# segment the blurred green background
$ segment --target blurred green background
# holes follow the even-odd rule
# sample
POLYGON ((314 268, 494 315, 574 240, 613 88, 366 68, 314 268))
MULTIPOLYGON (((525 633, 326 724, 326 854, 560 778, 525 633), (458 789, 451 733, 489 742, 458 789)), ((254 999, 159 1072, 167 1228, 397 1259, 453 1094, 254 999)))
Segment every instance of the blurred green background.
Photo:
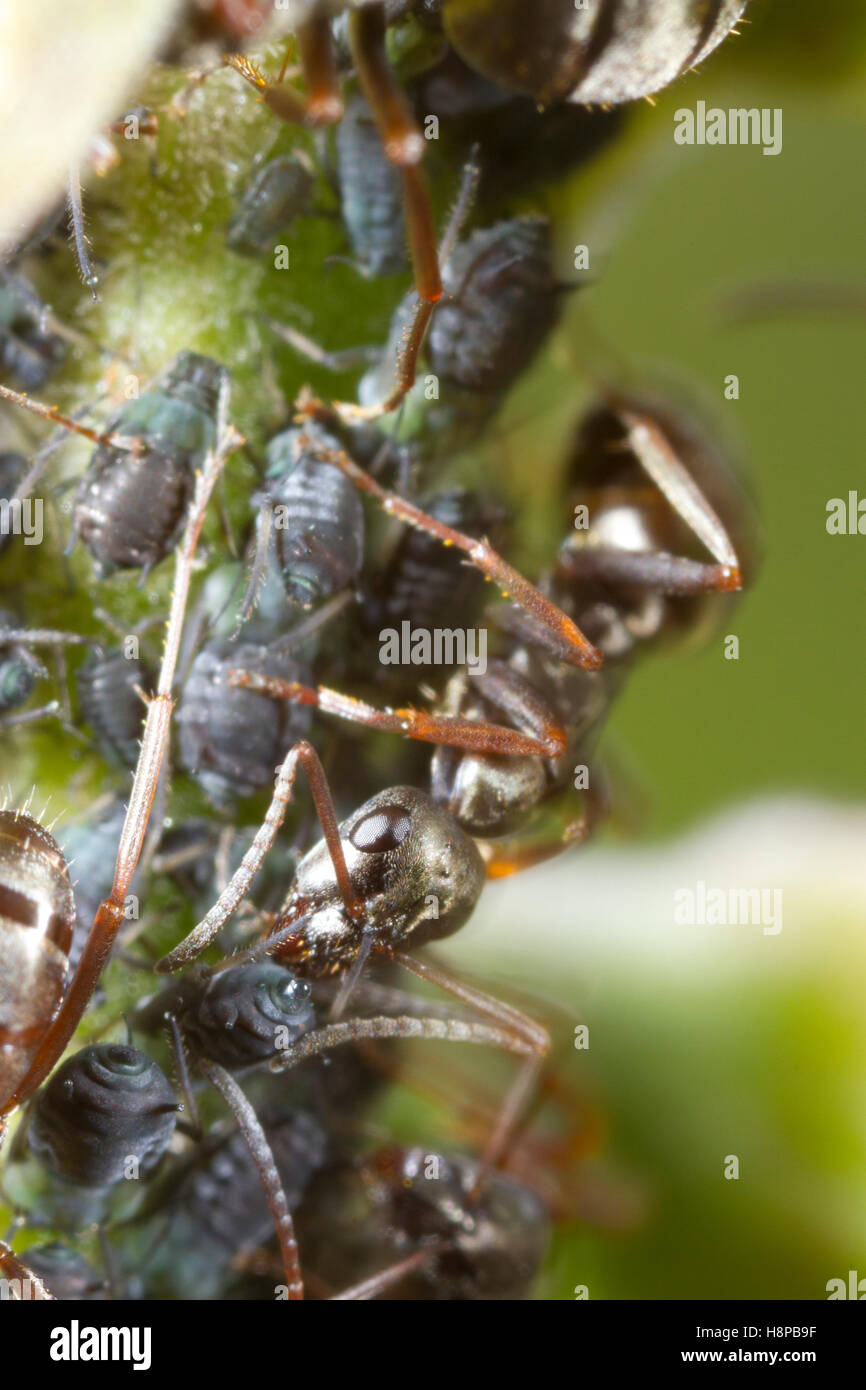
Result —
MULTIPOLYGON (((626 749, 649 806, 640 842, 587 851, 488 891, 478 917, 448 958, 543 994, 591 1024, 592 1046, 565 1067, 605 1117, 592 1164, 618 1195, 586 1201, 600 1219, 569 1224, 558 1234, 539 1295, 563 1299, 585 1283, 592 1298, 824 1297, 826 1280, 866 1266, 866 1047, 862 897, 857 832, 866 795, 862 726, 866 689, 862 641, 866 537, 827 535, 826 503, 856 488, 866 497, 864 357, 866 314, 817 311, 733 323, 721 312, 725 293, 754 282, 791 278, 865 285, 866 186, 862 177, 866 113, 866 14, 860 0, 754 0, 747 25, 696 73, 633 113, 626 138, 552 200, 562 248, 586 241, 593 250, 593 284, 575 299, 551 350, 516 393, 480 462, 499 468, 521 506, 523 559, 542 563, 560 503, 554 486, 560 444, 589 393, 580 371, 602 344, 638 370, 667 373, 707 403, 754 489, 763 531, 761 573, 726 628, 740 637, 739 661, 723 660, 721 636, 704 649, 649 662, 633 677, 611 724, 617 747, 626 749), (786 927, 779 938, 722 934, 696 959, 665 929, 657 875, 670 863, 673 885, 702 877, 756 887, 786 877, 786 927), (785 148, 775 159, 754 148, 687 148, 673 144, 673 112, 702 98, 710 105, 783 108, 785 148), (810 799, 793 830, 778 800, 755 822, 741 808, 755 797, 782 793, 840 802, 829 820, 810 799), (680 837, 726 810, 724 859, 714 825, 682 860, 680 837), (722 1180, 722 1158, 732 1152, 743 1160, 739 1182, 722 1180), (608 943, 590 940, 584 898, 589 900, 608 943), (724 401, 724 378, 739 375, 740 400, 724 401)), ((277 286, 228 255, 213 230, 233 205, 222 168, 226 149, 267 129, 266 113, 239 99, 229 121, 165 139, 192 142, 178 155, 205 168, 201 182, 156 189, 145 181, 146 151, 136 151, 92 206, 97 245, 116 273, 101 305, 91 308, 69 276, 53 295, 56 310, 94 338, 131 351, 146 374, 183 345, 228 357, 237 371, 240 424, 262 415, 269 384, 260 378, 258 329, 244 302, 276 312, 277 286), (162 219, 161 201, 180 197, 185 231, 162 219), (130 204, 138 198, 139 241, 130 241, 130 204)), ((297 302, 334 347, 380 336, 389 310, 380 290, 336 266, 326 277, 298 277, 297 302)), ((4 744, 2 779, 85 803, 101 776, 80 766, 70 784, 70 757, 52 732, 34 731, 26 743, 4 744)), ((292 250, 299 258, 340 248, 339 232, 320 222, 300 230, 292 250)), ((72 363, 55 397, 69 405, 99 373, 87 358, 72 363)), ((412 1101, 402 1096, 383 1119, 412 1139, 420 1122, 412 1101)), ((290 395, 310 373, 278 353, 277 386, 290 395)), ((120 612, 141 610, 133 586, 120 578, 113 593, 120 612)), ((74 598, 55 593, 57 625, 81 618, 74 598)), ((167 575, 147 587, 156 611, 165 599, 167 575)), ((14 590, 17 561, 5 558, 0 583, 14 590)), ((39 556, 36 583, 54 583, 39 556)), ((86 577, 90 564, 78 556, 71 572, 86 577)))

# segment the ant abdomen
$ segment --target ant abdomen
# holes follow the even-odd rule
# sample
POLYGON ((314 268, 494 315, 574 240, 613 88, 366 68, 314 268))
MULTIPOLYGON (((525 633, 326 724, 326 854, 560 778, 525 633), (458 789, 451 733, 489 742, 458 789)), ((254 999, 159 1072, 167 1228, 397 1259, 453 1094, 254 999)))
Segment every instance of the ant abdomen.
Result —
POLYGON ((29 1132, 30 1149, 55 1178, 74 1186, 104 1193, 122 1179, 148 1175, 161 1159, 174 1131, 178 1107, 170 1084, 157 1063, 135 1048, 124 1044, 96 1044, 81 1049, 55 1072, 34 1103, 29 1132))
POLYGON ((747 0, 719 0, 697 5, 690 0, 667 0, 663 3, 637 5, 631 0, 611 0, 603 6, 576 6, 573 0, 547 0, 529 7, 518 0, 442 0, 442 16, 445 33, 465 62, 507 89, 524 93, 542 105, 564 99, 585 104, 608 105, 647 97, 702 61, 729 33, 745 9, 747 0))
POLYGON ((25 1074, 46 1029, 61 1002, 68 973, 68 957, 76 917, 67 864, 58 845, 49 832, 28 815, 6 809, 0 810, 0 1095, 11 1094, 17 1081, 25 1074))
POLYGON ((279 568, 288 597, 305 607, 332 595, 356 581, 364 554, 364 514, 358 491, 338 469, 316 456, 315 444, 318 440, 332 448, 337 442, 311 427, 303 431, 294 428, 277 435, 268 446, 267 496, 274 511, 273 523, 279 568))
POLYGON ((169 553, 184 519, 192 489, 194 472, 214 443, 216 405, 225 370, 216 361, 183 351, 151 389, 129 403, 109 422, 108 433, 136 440, 141 447, 128 451, 103 445, 97 446, 79 486, 74 511, 74 529, 104 574, 117 569, 141 568, 148 571, 169 553))

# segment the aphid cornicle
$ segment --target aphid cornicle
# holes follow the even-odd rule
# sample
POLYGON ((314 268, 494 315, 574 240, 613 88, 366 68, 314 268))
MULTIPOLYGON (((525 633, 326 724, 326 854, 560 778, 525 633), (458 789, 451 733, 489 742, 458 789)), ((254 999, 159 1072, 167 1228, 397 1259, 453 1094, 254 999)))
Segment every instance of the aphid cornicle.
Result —
POLYGON ((152 677, 144 663, 134 658, 129 658, 119 649, 93 652, 75 672, 80 718, 90 729, 97 745, 105 757, 128 767, 134 767, 137 760, 142 729, 146 713, 144 697, 151 689, 152 677))
POLYGON ((315 178, 310 160, 299 150, 271 159, 258 169, 243 192, 226 231, 226 243, 235 252, 252 256, 272 251, 280 233, 286 230, 296 217, 304 215, 310 207, 315 178))
POLYGON ((182 766, 195 778, 215 805, 222 805, 251 794, 272 782, 275 767, 292 739, 304 736, 312 724, 310 711, 302 709, 279 709, 274 702, 256 693, 229 687, 228 672, 235 667, 245 667, 286 679, 303 681, 309 678, 309 663, 300 653, 280 651, 277 645, 266 646, 240 640, 216 639, 206 644, 195 658, 182 690, 177 712, 179 758, 182 766))
POLYGON ((350 482, 316 455, 315 447, 305 447, 304 439, 327 446, 336 443, 324 432, 314 427, 303 430, 295 428, 284 431, 271 440, 267 448, 268 468, 264 503, 273 509, 273 527, 280 572, 288 597, 304 607, 328 597, 354 582, 360 572, 364 550, 364 516, 360 496, 350 482))
POLYGON ((152 1171, 161 1158, 175 1129, 178 1107, 172 1088, 159 1066, 143 1052, 124 1043, 95 1044, 81 1049, 59 1068, 39 1094, 33 1108, 28 1133, 30 1149, 58 1180, 102 1195, 129 1174, 131 1166, 143 1177, 152 1171))
POLYGON ((107 433, 135 440, 141 447, 127 451, 100 445, 93 454, 78 489, 74 509, 74 530, 92 555, 101 574, 117 569, 141 568, 146 572, 169 554, 183 524, 192 490, 194 473, 214 443, 217 400, 225 369, 212 359, 182 351, 150 390, 128 403, 109 423, 107 433))
POLYGON ((67 864, 59 847, 48 831, 29 815, 5 809, 0 811, 0 1046, 0 1094, 9 1094, 26 1071, 44 1032, 61 1001, 68 973, 68 957, 75 920, 75 911, 67 864))
POLYGON ((574 0, 538 0, 529 7, 523 0, 441 0, 444 31, 458 53, 472 67, 510 90, 522 92, 543 105, 562 99, 585 104, 614 104, 649 96, 704 59, 733 28, 745 9, 748 0, 610 0, 602 5, 575 6, 574 0))

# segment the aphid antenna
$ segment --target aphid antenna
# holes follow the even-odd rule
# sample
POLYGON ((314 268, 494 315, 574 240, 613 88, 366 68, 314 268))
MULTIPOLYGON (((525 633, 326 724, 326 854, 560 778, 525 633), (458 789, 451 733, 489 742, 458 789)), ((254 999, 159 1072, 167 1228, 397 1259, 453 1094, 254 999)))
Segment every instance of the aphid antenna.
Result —
POLYGON ((71 230, 78 268, 83 282, 89 290, 94 302, 98 301, 97 287, 98 279, 91 264, 85 224, 79 166, 76 162, 70 165, 67 196, 71 230))

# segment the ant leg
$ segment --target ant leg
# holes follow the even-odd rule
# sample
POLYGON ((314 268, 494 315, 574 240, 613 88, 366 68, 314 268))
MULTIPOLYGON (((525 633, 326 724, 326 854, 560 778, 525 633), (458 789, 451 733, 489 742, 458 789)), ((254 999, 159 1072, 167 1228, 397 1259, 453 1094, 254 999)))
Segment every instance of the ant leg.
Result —
POLYGON ((429 1261, 453 1248, 453 1242, 440 1240, 425 1246, 411 1255, 379 1272, 358 1284, 354 1285, 331 1297, 330 1301, 366 1301, 374 1298, 429 1261))
POLYGON ((531 843, 519 837, 480 844, 479 848, 485 863, 487 879, 494 880, 511 876, 550 859, 572 846, 583 843, 590 835, 599 817, 588 811, 578 818, 567 821, 558 836, 548 836, 539 842, 531 843))
MULTIPOLYGON (((405 326, 398 356, 395 380, 392 390, 383 402, 370 406, 342 402, 329 407, 315 400, 299 402, 302 412, 327 424, 342 420, 350 422, 375 420, 398 409, 416 381, 418 357, 436 304, 418 294, 418 301, 405 326)), ((475 197, 480 172, 475 148, 463 170, 460 189, 437 254, 437 263, 443 265, 447 263, 475 197)), ((406 188, 407 221, 410 226, 415 219, 423 223, 423 200, 427 197, 418 172, 406 169, 404 173, 406 188)))
POLYGON ((561 660, 593 671, 602 664, 602 655, 564 612, 507 562, 485 541, 468 536, 435 518, 396 494, 386 490, 342 450, 329 449, 311 440, 303 441, 318 457, 336 466, 362 491, 373 497, 385 512, 432 536, 446 546, 451 546, 463 552, 471 564, 497 585, 504 597, 509 598, 552 634, 561 660))
MULTIPOLYGON (((307 85, 307 108, 309 120, 317 125, 337 123, 342 117, 344 106, 341 94, 330 22, 327 16, 322 15, 298 24, 295 33, 300 63, 307 85)), ((282 82, 286 63, 280 77, 282 82)))
POLYGON ((674 509, 719 564, 727 571, 726 582, 717 586, 728 589, 741 589, 742 581, 739 559, 724 525, 678 456, 664 432, 651 416, 631 409, 627 404, 614 400, 613 404, 627 430, 627 443, 646 472, 674 509))
POLYGON ((145 839, 149 815, 167 747, 173 701, 171 693, 197 544, 210 496, 227 457, 243 440, 227 419, 228 382, 226 377, 219 397, 217 442, 197 479, 186 528, 177 555, 175 580, 156 695, 149 702, 139 758, 117 854, 112 891, 98 908, 73 979, 27 1071, 11 1096, 0 1099, 0 1116, 10 1113, 42 1083, 69 1043, 96 986, 124 917, 125 898, 145 839))
POLYGON ((278 770, 272 799, 264 820, 229 884, 216 903, 190 934, 155 965, 156 973, 171 973, 197 957, 210 943, 230 918, 248 891, 253 879, 284 821, 286 810, 291 801, 298 762, 303 768, 312 792, 315 808, 332 861, 343 901, 350 916, 359 921, 363 911, 362 904, 355 898, 340 839, 336 814, 324 770, 316 752, 306 740, 292 746, 278 770))
POLYGON ((537 738, 506 726, 449 715, 437 715, 413 708, 381 709, 327 687, 308 687, 299 683, 232 668, 228 677, 228 684, 268 695, 275 699, 287 699, 380 731, 398 733, 415 740, 465 749, 476 753, 515 756, 558 757, 567 745, 565 733, 551 721, 537 738))
POLYGON ((416 292, 420 300, 432 306, 442 297, 442 286, 432 213, 428 192, 417 166, 423 158, 425 143, 406 99, 388 63, 385 47, 386 26, 385 5, 379 4, 352 10, 349 16, 349 38, 360 84, 369 105, 388 159, 403 171, 407 237, 414 270, 416 292))
POLYGON ((0 385, 0 397, 40 417, 61 425, 69 431, 80 435, 96 445, 136 453, 141 451, 142 446, 140 442, 121 435, 106 435, 81 424, 71 417, 64 415, 55 407, 46 406, 27 395, 0 385))
POLYGON ((303 1286, 293 1222, 283 1187, 270 1146, 253 1108, 241 1088, 225 1069, 215 1063, 202 1062, 202 1070, 214 1087, 219 1091, 234 1117, 252 1156, 273 1220, 281 1251, 290 1300, 303 1300, 303 1286))
POLYGON ((742 589, 742 580, 740 570, 727 564, 709 564, 662 552, 647 553, 588 547, 581 550, 571 550, 561 553, 557 566, 558 571, 580 581, 619 584, 650 589, 661 594, 678 597, 688 597, 708 592, 727 592, 742 589))
POLYGON ((4 1241, 0 1240, 0 1270, 12 1288, 18 1287, 21 1291, 18 1297, 22 1301, 53 1301, 54 1297, 45 1285, 10 1248, 4 1241))
POLYGON ((496 1123, 483 1152, 473 1190, 477 1193, 487 1171, 497 1163, 509 1143, 528 1098, 535 1086, 552 1044, 550 1035, 545 1028, 522 1012, 459 979, 443 968, 428 961, 422 961, 402 952, 392 952, 391 958, 421 979, 436 986, 472 1007, 506 1033, 512 1040, 511 1050, 523 1050, 524 1060, 504 1101, 496 1123), (515 1046, 519 1042, 523 1044, 522 1049, 515 1046))

